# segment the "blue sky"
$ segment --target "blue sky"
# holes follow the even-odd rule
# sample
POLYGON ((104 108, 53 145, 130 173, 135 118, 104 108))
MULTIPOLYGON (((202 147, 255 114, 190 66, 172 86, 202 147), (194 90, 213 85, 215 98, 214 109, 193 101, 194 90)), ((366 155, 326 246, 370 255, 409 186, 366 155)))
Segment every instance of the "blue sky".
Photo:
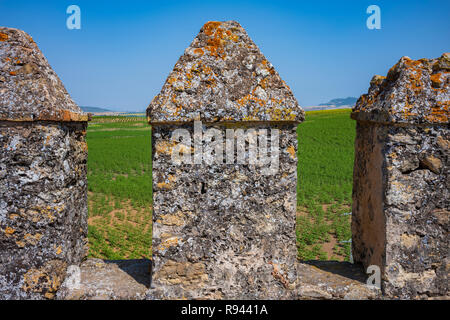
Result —
POLYGON ((246 29, 249 35, 289 85, 302 106, 316 105, 334 98, 353 96, 357 97, 367 91, 371 77, 375 74, 385 75, 390 67, 404 54, 414 59, 437 57, 450 50, 450 0, 394 1, 359 0, 355 1, 185 1, 108 1, 84 0, 32 1, 0 0, 0 25, 22 29, 32 35, 73 98, 79 105, 103 107, 115 110, 130 111, 144 110, 161 88, 167 76, 178 59, 206 21, 236 20, 246 29), (82 30, 68 30, 66 26, 66 8, 74 3, 81 8, 82 30), (371 3, 381 7, 381 30, 369 30, 366 26, 367 15, 366 10, 371 3))

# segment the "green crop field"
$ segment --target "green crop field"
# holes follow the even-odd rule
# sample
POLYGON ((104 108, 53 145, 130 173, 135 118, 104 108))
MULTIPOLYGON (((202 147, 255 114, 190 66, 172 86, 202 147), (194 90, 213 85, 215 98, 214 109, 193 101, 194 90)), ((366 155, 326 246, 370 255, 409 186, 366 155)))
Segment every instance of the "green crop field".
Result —
POLYGON ((298 128, 298 161, 299 165, 297 191, 298 206, 297 213, 297 241, 299 249, 299 258, 303 260, 319 259, 326 260, 348 260, 350 255, 350 248, 351 230, 350 226, 351 216, 343 214, 351 212, 352 179, 354 156, 355 122, 350 119, 350 110, 340 110, 316 111, 307 112, 306 119, 298 128))
MULTIPOLYGON (((151 254, 152 223, 151 142, 151 131, 143 117, 121 117, 94 117, 88 126, 87 139, 89 151, 88 168, 89 238, 90 256, 107 259, 128 259, 149 258, 151 254)), ((322 259, 348 260, 351 245, 343 241, 351 239, 350 216, 343 214, 351 211, 352 172, 353 167, 355 124, 349 117, 349 110, 307 112, 307 120, 298 127, 299 143, 299 176, 298 191, 297 236, 299 258, 303 260, 322 259)))

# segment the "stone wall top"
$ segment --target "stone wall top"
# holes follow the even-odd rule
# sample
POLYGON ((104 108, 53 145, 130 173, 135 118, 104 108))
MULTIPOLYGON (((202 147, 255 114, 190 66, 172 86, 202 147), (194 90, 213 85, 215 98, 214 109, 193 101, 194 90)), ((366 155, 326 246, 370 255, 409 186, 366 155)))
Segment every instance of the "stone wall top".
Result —
POLYGON ((0 27, 0 120, 7 121, 36 121, 40 120, 53 121, 88 121, 88 115, 84 114, 71 98, 58 77, 32 38, 25 32, 17 29, 0 27))
POLYGON ((361 121, 368 121, 384 123, 427 124, 448 124, 449 120, 450 88, 450 53, 444 53, 440 58, 413 60, 408 57, 402 57, 389 71, 386 77, 374 76, 371 81, 368 93, 361 96, 352 111, 352 118, 361 121))
POLYGON ((304 113, 289 87, 283 80, 249 37, 244 29, 236 21, 218 22, 208 22, 201 28, 200 32, 178 61, 166 81, 161 91, 152 101, 147 110, 148 121, 153 124, 185 122, 200 120, 205 122, 276 121, 302 122, 304 118, 304 113))

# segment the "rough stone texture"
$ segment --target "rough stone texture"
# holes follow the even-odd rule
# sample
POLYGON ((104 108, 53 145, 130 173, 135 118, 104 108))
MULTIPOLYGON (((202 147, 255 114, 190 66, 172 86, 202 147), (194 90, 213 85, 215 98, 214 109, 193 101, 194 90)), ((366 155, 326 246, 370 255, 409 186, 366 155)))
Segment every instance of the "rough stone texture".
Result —
POLYGON ((64 277, 67 265, 80 263, 86 253, 87 219, 87 196, 86 173, 87 147, 85 140, 87 121, 73 121, 88 119, 71 99, 31 38, 23 32, 15 29, 0 28, 0 221, 0 299, 30 299, 53 298, 64 277))
MULTIPOLYGON (((58 291, 56 298, 63 300, 137 300, 144 299, 150 277, 150 260, 137 260, 105 261, 98 259, 89 259, 81 264, 78 275, 70 269, 66 279, 58 291), (81 279, 79 287, 74 286, 78 279, 81 279)), ((311 261, 307 263, 297 263, 300 282, 293 291, 291 299, 310 300, 324 299, 345 300, 381 299, 380 290, 366 286, 366 275, 356 266, 346 262, 326 261, 311 261)))
POLYGON ((299 122, 304 120, 304 112, 299 106, 289 87, 280 77, 273 67, 261 53, 242 27, 235 20, 225 22, 209 22, 204 25, 200 32, 176 64, 166 81, 160 94, 155 97, 148 108, 147 113, 150 122, 154 123, 163 122, 186 122, 192 120, 200 120, 204 122, 231 121, 277 121, 281 120, 299 122))
MULTIPOLYGON (((295 263, 297 252, 296 248, 295 223, 297 169, 297 141, 296 126, 290 124, 277 126, 280 131, 280 167, 276 175, 268 176, 262 175, 260 168, 249 164, 175 165, 171 159, 171 132, 181 127, 193 133, 192 124, 180 126, 153 126, 153 249, 154 273, 152 283, 155 298, 222 298, 226 299, 245 298, 284 298, 289 293, 284 289, 296 283, 295 263)), ((209 126, 218 129, 225 135, 223 126, 218 124, 209 126)), ((260 125, 252 128, 259 129, 268 129, 276 126, 260 125)))
POLYGON ((368 94, 360 97, 351 116, 358 121, 356 129, 352 226, 354 260, 366 266, 377 265, 381 267, 383 293, 389 298, 417 299, 448 295, 448 278, 449 242, 448 238, 450 201, 449 158, 450 135, 448 127, 448 109, 450 93, 449 74, 449 54, 444 54, 440 59, 413 61, 405 56, 389 71, 387 78, 376 76, 372 81, 368 94))
MULTIPOLYGON (((295 222, 297 171, 297 123, 303 120, 304 114, 290 90, 237 22, 209 22, 204 25, 199 34, 177 63, 158 96, 154 98, 147 110, 148 120, 152 124, 153 162, 153 265, 152 287, 148 296, 152 299, 189 298, 226 299, 284 299, 293 297, 297 283, 295 222), (249 147, 245 151, 245 164, 238 164, 235 146, 234 163, 190 164, 176 165, 171 158, 172 148, 179 143, 170 140, 174 129, 184 128, 194 138, 194 120, 203 120, 203 134, 213 127, 225 138, 227 129, 255 129, 254 137, 266 129, 270 135, 271 129, 279 129, 279 170, 273 175, 264 175, 259 166, 249 164, 249 147)), ((213 147, 214 142, 202 140, 202 149, 213 147)))
POLYGON ((346 262, 328 261, 311 261, 307 263, 298 263, 298 270, 299 284, 297 288, 297 295, 296 299, 305 300, 357 300, 380 299, 382 298, 380 290, 374 287, 370 287, 366 285, 366 276, 358 266, 346 262))
POLYGON ((402 57, 397 64, 390 69, 386 77, 374 76, 371 82, 369 92, 360 97, 353 111, 352 118, 359 121, 370 121, 379 123, 416 124, 448 124, 449 118, 449 85, 450 53, 444 53, 439 59, 430 59, 412 60, 407 57, 402 57))
POLYGON ((99 259, 88 259, 79 266, 79 273, 70 269, 65 281, 61 286, 57 294, 56 298, 60 300, 144 300, 150 280, 150 268, 151 264, 150 260, 130 260, 106 261, 99 259))

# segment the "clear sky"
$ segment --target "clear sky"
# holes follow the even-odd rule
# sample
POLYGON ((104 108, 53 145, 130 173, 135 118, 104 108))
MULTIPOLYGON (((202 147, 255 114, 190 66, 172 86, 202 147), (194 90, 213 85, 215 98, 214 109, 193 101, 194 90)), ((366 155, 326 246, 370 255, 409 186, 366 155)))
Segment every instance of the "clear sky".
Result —
POLYGON ((404 54, 414 59, 437 57, 450 50, 450 0, 332 1, 265 1, 261 0, 247 1, 162 1, 121 1, 79 0, 35 1, 0 0, 0 25, 22 29, 32 35, 73 98, 79 105, 105 107, 113 110, 130 111, 144 110, 161 88, 167 76, 178 59, 206 21, 236 20, 245 28, 249 35, 289 85, 302 106, 316 105, 331 99, 359 95, 366 92, 371 78, 375 74, 384 75, 404 54), (75 4, 81 8, 81 30, 70 30, 66 28, 67 6, 75 4), (369 30, 366 26, 367 6, 377 4, 381 10, 381 30, 369 30))

